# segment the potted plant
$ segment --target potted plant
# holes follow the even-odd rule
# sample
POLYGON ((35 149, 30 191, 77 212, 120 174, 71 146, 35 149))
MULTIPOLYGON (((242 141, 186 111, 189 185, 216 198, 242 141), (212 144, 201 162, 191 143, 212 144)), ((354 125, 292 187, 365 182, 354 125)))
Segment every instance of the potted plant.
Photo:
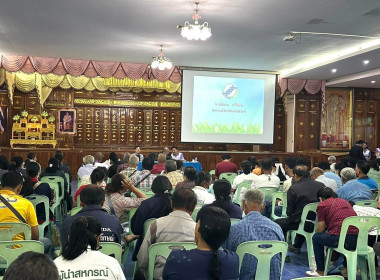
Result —
POLYGON ((19 123, 20 121, 20 117, 17 113, 14 117, 13 115, 13 120, 14 122, 19 123))

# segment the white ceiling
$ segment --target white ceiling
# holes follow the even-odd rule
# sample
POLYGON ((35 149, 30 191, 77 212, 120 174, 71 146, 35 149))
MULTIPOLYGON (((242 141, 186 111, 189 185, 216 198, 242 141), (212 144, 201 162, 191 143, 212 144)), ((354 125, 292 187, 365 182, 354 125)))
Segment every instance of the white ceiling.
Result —
MULTIPOLYGON (((367 42, 369 40, 325 36, 303 35, 301 43, 285 42, 281 39, 291 30, 354 34, 372 36, 380 36, 380 0, 374 0, 229 0, 200 0, 201 22, 208 21, 214 35, 207 41, 188 41, 180 36, 180 31, 175 27, 192 17, 194 6, 193 1, 187 0, 110 0, 106 1, 94 0, 0 0, 0 53, 65 58, 148 63, 158 54, 159 46, 163 42, 165 55, 171 58, 175 66, 187 66, 281 71, 326 55, 367 42)), ((314 79, 332 79, 374 69, 380 68, 380 43, 373 51, 312 69, 302 70, 287 76, 314 79), (363 67, 362 59, 371 60, 367 66, 363 67), (335 74, 330 73, 332 68, 338 69, 335 74)), ((380 72, 369 80, 378 79, 376 84, 368 84, 367 78, 353 79, 354 83, 333 81, 334 86, 344 86, 379 87, 380 72)))

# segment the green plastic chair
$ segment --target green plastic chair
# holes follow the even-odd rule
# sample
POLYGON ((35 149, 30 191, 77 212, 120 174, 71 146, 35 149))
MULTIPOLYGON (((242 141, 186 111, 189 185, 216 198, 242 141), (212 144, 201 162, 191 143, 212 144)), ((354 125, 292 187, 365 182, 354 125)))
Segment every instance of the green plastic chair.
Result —
POLYGON ((249 181, 244 181, 237 186, 233 201, 234 203, 241 204, 241 200, 240 198, 241 196, 241 192, 243 188, 247 189, 247 190, 251 189, 252 181, 253 180, 247 180, 249 181))
POLYGON ((76 201, 76 206, 79 207, 80 207, 81 202, 80 199, 80 195, 78 195, 76 201))
POLYGON ((200 210, 202 206, 197 205, 193 212, 191 216, 194 221, 196 222, 196 218, 198 213, 200 210))
POLYGON ((379 204, 379 202, 375 200, 366 200, 362 201, 359 201, 355 202, 355 205, 368 207, 377 208, 378 208, 379 204))
POLYGON ((83 207, 76 207, 72 208, 70 212, 69 211, 70 216, 73 216, 79 212, 83 207))
POLYGON ((287 217, 286 213, 287 207, 287 192, 283 192, 279 191, 281 192, 275 192, 272 196, 272 204, 271 215, 271 219, 274 220, 279 218, 283 218, 287 217), (275 212, 276 200, 279 199, 283 202, 282 209, 281 217, 276 215, 275 212))
POLYGON ((121 264, 122 254, 122 247, 120 244, 113 242, 100 242, 100 244, 98 244, 102 247, 98 250, 101 252, 106 255, 114 257, 119 263, 120 264, 121 264))
POLYGON ((47 182, 52 190, 54 191, 55 201, 50 207, 50 210, 54 213, 56 222, 57 221, 62 221, 62 217, 61 202, 63 199, 63 192, 60 192, 60 188, 58 184, 59 183, 51 182, 47 182))
POLYGON ((66 180, 70 187, 70 182, 71 184, 70 180, 70 177, 68 173, 65 173, 66 180))
POLYGON ((234 180, 237 175, 237 173, 223 173, 219 175, 219 179, 226 179, 232 184, 234 180))
POLYGON ((133 216, 136 212, 138 208, 131 208, 129 212, 128 213, 128 226, 129 230, 128 232, 129 234, 133 234, 133 232, 131 230, 131 225, 130 227, 131 220, 133 216))
POLYGON ((274 193, 278 192, 279 188, 270 186, 266 187, 258 187, 257 189, 263 192, 264 194, 264 199, 267 200, 272 201, 272 197, 274 193))
POLYGON ((212 177, 214 175, 215 177, 215 170, 211 170, 209 173, 212 177))
POLYGON ((240 219, 232 218, 231 219, 231 225, 238 223, 240 221, 242 221, 240 219))
POLYGON ((44 254, 44 246, 41 242, 33 240, 24 240, 20 241, 1 241, 0 244, 0 257, 4 258, 7 262, 5 268, 9 267, 10 264, 19 256, 23 253, 26 252, 31 251, 40 253, 44 254))
POLYGON ((24 235, 24 239, 27 240, 31 240, 31 227, 27 224, 19 222, 20 223, 8 222, 1 222, 0 225, 0 241, 12 241, 13 237, 19 233, 23 233, 24 235))
POLYGON ((42 203, 45 211, 45 221, 41 224, 38 225, 39 233, 40 238, 45 236, 45 229, 47 226, 48 230, 48 235, 50 238, 51 234, 51 226, 49 209, 49 198, 45 196, 41 195, 34 195, 34 194, 26 197, 33 205, 36 211, 37 211, 37 205, 42 203))
POLYGON ((368 238, 368 233, 373 227, 377 226, 377 236, 379 233, 380 217, 366 216, 359 217, 355 216, 346 218, 343 222, 340 235, 338 246, 337 248, 328 248, 325 266, 324 274, 327 275, 329 261, 331 260, 332 251, 334 250, 344 255, 347 260, 347 265, 348 279, 356 279, 356 274, 357 262, 359 263, 361 279, 365 279, 376 280, 375 259, 375 254, 372 247, 367 246, 368 238), (349 226, 357 227, 359 231, 356 250, 352 251, 344 249, 344 244, 349 226), (370 274, 368 276, 367 268, 367 261, 370 274))
POLYGON ((320 279, 324 280, 322 279, 333 280, 344 280, 344 277, 338 275, 335 275, 331 276, 324 276, 314 277, 310 277, 294 278, 290 280, 310 280, 308 279, 315 280, 320 279))
POLYGON ((257 258, 257 268, 256 272, 255 279, 270 279, 270 262, 273 256, 281 253, 281 268, 280 275, 282 272, 288 248, 288 243, 281 241, 249 241, 240 244, 237 248, 236 252, 239 257, 239 273, 241 268, 245 253, 246 254, 250 254, 257 258))
POLYGON ((193 242, 161 242, 153 244, 149 247, 148 253, 149 261, 148 273, 149 275, 149 280, 153 280, 153 276, 156 258, 158 255, 163 257, 166 258, 168 257, 172 250, 180 249, 184 249, 189 250, 197 248, 197 245, 193 242))
POLYGON ((53 183, 57 183, 59 187, 60 191, 59 193, 61 209, 60 207, 61 212, 62 210, 62 215, 66 215, 67 213, 67 207, 66 202, 64 199, 64 195, 65 191, 66 191, 69 193, 71 192, 71 187, 70 190, 66 190, 65 190, 65 186, 64 181, 65 181, 62 177, 58 176, 43 176, 40 181, 42 182, 53 183))
POLYGON ((318 224, 317 220, 308 220, 307 217, 309 212, 314 212, 316 216, 316 210, 319 203, 320 202, 315 202, 317 203, 311 203, 306 205, 303 210, 302 213, 301 217, 301 221, 297 230, 291 230, 287 232, 287 241, 289 244, 291 237, 291 235, 295 236, 297 234, 303 235, 304 236, 306 240, 308 259, 309 268, 313 271, 313 262, 312 258, 314 253, 313 248, 312 238, 316 231, 317 225, 318 224), (309 233, 304 230, 305 224, 307 222, 311 222, 314 224, 314 228, 313 232, 309 233))

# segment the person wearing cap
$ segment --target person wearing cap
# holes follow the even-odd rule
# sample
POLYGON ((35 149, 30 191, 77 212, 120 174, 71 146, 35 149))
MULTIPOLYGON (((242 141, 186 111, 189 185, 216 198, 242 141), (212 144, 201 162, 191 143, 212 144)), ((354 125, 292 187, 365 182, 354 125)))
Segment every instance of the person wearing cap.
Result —
POLYGON ((228 154, 223 154, 222 157, 222 161, 217 164, 215 168, 215 174, 216 178, 219 178, 220 174, 225 173, 236 173, 237 175, 237 165, 232 162, 231 161, 231 156, 228 154))

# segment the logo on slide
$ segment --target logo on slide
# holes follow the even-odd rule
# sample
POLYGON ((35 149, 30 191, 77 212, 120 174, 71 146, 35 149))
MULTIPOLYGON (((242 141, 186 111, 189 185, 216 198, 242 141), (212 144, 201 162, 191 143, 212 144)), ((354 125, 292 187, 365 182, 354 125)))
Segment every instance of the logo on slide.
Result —
POLYGON ((238 93, 238 89, 236 85, 235 84, 227 83, 229 84, 225 84, 222 91, 223 96, 228 99, 231 99, 236 97, 238 93))

